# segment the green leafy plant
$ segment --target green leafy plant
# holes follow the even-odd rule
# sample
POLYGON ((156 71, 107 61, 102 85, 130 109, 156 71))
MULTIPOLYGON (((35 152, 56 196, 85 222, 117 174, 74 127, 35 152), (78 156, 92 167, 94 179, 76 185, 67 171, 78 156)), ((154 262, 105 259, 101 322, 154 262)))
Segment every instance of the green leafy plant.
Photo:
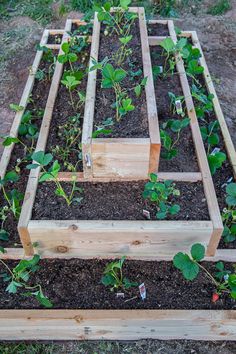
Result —
POLYGON ((0 178, 0 186, 5 200, 6 200, 9 210, 11 211, 15 218, 18 218, 20 214, 21 208, 21 203, 20 203, 23 199, 23 194, 18 191, 15 189, 10 189, 10 191, 6 191, 6 186, 16 182, 19 180, 19 175, 14 171, 8 171, 3 178, 0 178))
POLYGON ((81 74, 79 78, 77 80, 78 74, 77 77, 73 75, 68 75, 64 77, 61 81, 62 84, 68 89, 70 97, 71 104, 75 112, 76 111, 80 108, 79 107, 83 105, 85 101, 85 94, 76 90, 78 86, 81 84, 82 76, 83 78, 83 74, 81 71, 81 74), (78 97, 79 99, 77 103, 76 103, 73 97, 72 91, 74 91, 75 89, 77 92, 78 97))
POLYGON ((126 257, 122 257, 120 260, 112 262, 108 264, 107 265, 104 271, 104 274, 101 280, 103 285, 112 287, 109 289, 112 291, 120 289, 126 289, 137 286, 139 285, 135 282, 132 282, 127 278, 123 276, 123 265, 126 257))
POLYGON ((132 103, 132 99, 129 98, 125 89, 121 87, 121 83, 126 77, 126 73, 123 69, 119 68, 114 68, 111 64, 104 61, 101 63, 96 63, 94 60, 94 64, 90 70, 100 69, 102 73, 102 87, 107 89, 112 88, 115 93, 115 98, 116 100, 113 106, 116 110, 116 121, 120 121, 121 117, 131 111, 135 109, 134 105, 132 103))
POLYGON ((215 278, 200 262, 205 258, 205 247, 198 243, 192 246, 191 249, 190 254, 179 252, 174 256, 173 263, 176 268, 180 270, 184 278, 191 281, 195 279, 198 275, 201 269, 210 281, 215 287, 216 291, 217 292, 213 293, 212 301, 216 302, 221 294, 224 293, 230 294, 231 298, 236 299, 236 273, 232 274, 229 272, 224 271, 224 266, 222 266, 222 262, 218 262, 216 265, 217 272, 215 278))
POLYGON ((226 243, 232 242, 236 240, 236 183, 231 183, 227 185, 226 190, 227 195, 226 196, 226 201, 227 207, 224 208, 222 214, 222 220, 224 225, 224 229, 222 237, 226 243))
POLYGON ((181 131, 188 126, 190 122, 190 118, 185 118, 181 120, 175 119, 177 120, 171 119, 167 121, 168 122, 163 123, 162 128, 164 128, 160 130, 160 134, 161 140, 163 145, 162 146, 161 156, 165 159, 170 160, 175 157, 177 156, 178 151, 176 145, 178 144, 180 137, 181 131), (170 135, 166 132, 166 129, 170 129, 172 132, 176 134, 176 138, 173 140, 170 135))
POLYGON ((71 52, 70 47, 70 43, 66 42, 64 42, 61 47, 63 54, 60 54, 58 57, 58 62, 64 64, 68 62, 70 66, 72 72, 74 72, 74 69, 72 63, 74 63, 78 60, 78 56, 75 53, 71 52))
POLYGON ((36 48, 38 50, 42 51, 43 53, 43 61, 54 64, 56 60, 56 59, 53 53, 52 49, 48 48, 49 47, 37 45, 36 48))
POLYGON ((209 153, 211 148, 215 146, 219 143, 220 139, 218 133, 220 128, 219 123, 216 119, 215 121, 214 121, 210 123, 206 126, 201 127, 200 129, 203 140, 204 141, 206 141, 208 146, 207 147, 207 156, 209 153))
POLYGON ((183 109, 182 107, 185 101, 185 97, 183 96, 177 96, 172 92, 168 92, 168 94, 170 101, 170 110, 174 116, 174 114, 182 115, 180 116, 184 117, 186 113, 186 107, 183 109), (179 101, 181 105, 181 109, 177 109, 177 104, 179 101))
POLYGON ((45 153, 42 151, 38 151, 33 153, 31 157, 34 162, 26 166, 27 169, 35 169, 40 167, 43 171, 39 179, 39 182, 51 181, 55 183, 56 187, 55 194, 60 197, 64 198, 69 207, 73 202, 80 203, 82 199, 82 196, 75 197, 75 193, 82 193, 82 189, 76 186, 76 177, 72 175, 72 186, 71 191, 67 196, 67 194, 58 178, 58 174, 60 171, 60 165, 56 159, 53 163, 53 155, 49 153, 45 153), (47 169, 45 168, 51 163, 52 163, 51 167, 47 169))
POLYGON ((128 35, 125 37, 118 38, 121 43, 121 44, 119 48, 115 53, 113 56, 113 61, 118 65, 116 66, 121 66, 124 62, 126 58, 132 54, 132 49, 127 47, 130 41, 131 41, 133 36, 132 35, 128 35))
POLYGON ((220 169, 225 161, 226 161, 226 154, 220 151, 215 151, 213 150, 209 155, 208 153, 207 159, 208 157, 208 162, 210 169, 212 175, 214 175, 218 169, 220 169))
POLYGON ((38 300, 40 304, 50 309, 53 305, 49 299, 44 295, 41 284, 29 285, 28 282, 30 279, 31 274, 35 273, 39 268, 40 255, 34 255, 32 259, 28 260, 23 259, 11 270, 8 265, 4 261, 0 259, 1 264, 3 265, 6 270, 0 274, 4 282, 9 283, 5 291, 11 294, 16 294, 19 289, 26 291, 22 296, 33 296, 38 300))
POLYGON ((163 71, 163 75, 164 77, 168 75, 169 73, 173 74, 174 72, 175 67, 176 63, 176 59, 177 55, 181 55, 179 56, 184 57, 189 54, 185 52, 185 47, 187 42, 187 38, 182 38, 177 41, 177 43, 176 43, 171 39, 173 38, 166 38, 160 42, 160 45, 163 49, 163 55, 165 55, 166 56, 163 71), (167 63, 169 67, 168 69, 167 67, 167 63))
POLYGON ((96 128, 92 135, 93 138, 96 138, 101 135, 107 135, 111 133, 112 133, 112 127, 114 124, 114 122, 112 118, 106 118, 99 126, 95 126, 96 128))
MULTIPOLYGON (((9 216, 10 212, 10 210, 9 206, 5 205, 0 210, 0 241, 3 242, 7 242, 9 239, 9 232, 5 230, 5 229, 4 225, 9 216)), ((0 246, 0 251, 1 253, 5 253, 5 250, 3 246, 0 246)))
POLYGON ((62 143, 52 148, 52 153, 60 157, 63 162, 64 166, 70 171, 76 171, 78 163, 82 161, 82 147, 80 142, 82 133, 81 128, 81 114, 76 114, 76 115, 68 118, 67 122, 63 125, 58 126, 58 137, 61 139, 62 143), (77 162, 75 166, 70 162, 70 158, 71 154, 77 154, 77 162))
POLYGON ((197 117, 204 121, 205 117, 205 115, 210 113, 212 112, 214 107, 213 104, 214 95, 212 94, 207 94, 204 88, 198 86, 194 84, 192 86, 191 93, 195 103, 195 109, 197 117))
POLYGON ((147 199, 156 204, 157 208, 156 219, 165 219, 169 214, 173 216, 173 215, 177 214, 180 210, 180 206, 177 204, 172 204, 169 200, 171 196, 180 196, 180 191, 175 188, 175 184, 170 180, 167 180, 163 182, 159 182, 157 174, 151 173, 149 182, 146 183, 144 188, 143 197, 145 200, 147 199))

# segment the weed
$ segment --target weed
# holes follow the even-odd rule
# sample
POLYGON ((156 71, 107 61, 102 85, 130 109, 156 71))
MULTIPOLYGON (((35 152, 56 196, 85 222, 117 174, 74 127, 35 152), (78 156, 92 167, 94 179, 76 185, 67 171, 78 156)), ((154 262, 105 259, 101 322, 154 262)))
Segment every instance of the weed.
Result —
POLYGON ((208 8, 207 13, 212 15, 215 16, 222 15, 224 14, 231 9, 231 4, 229 0, 217 0, 216 3, 208 8))
POLYGON ((101 280, 103 285, 107 286, 111 286, 110 290, 112 291, 120 289, 127 289, 129 288, 138 286, 139 285, 135 282, 130 282, 129 279, 123 276, 123 264, 125 260, 125 257, 122 257, 119 261, 115 261, 108 264, 105 269, 104 271, 104 275, 101 280))
POLYGON ((174 215, 180 211, 180 207, 177 203, 172 205, 169 199, 172 196, 179 196, 180 194, 179 190, 175 188, 175 184, 171 180, 167 180, 163 182, 158 181, 158 176, 152 172, 150 175, 150 181, 145 184, 143 195, 143 199, 148 199, 156 204, 157 208, 156 219, 164 219, 169 215, 167 214, 174 215))

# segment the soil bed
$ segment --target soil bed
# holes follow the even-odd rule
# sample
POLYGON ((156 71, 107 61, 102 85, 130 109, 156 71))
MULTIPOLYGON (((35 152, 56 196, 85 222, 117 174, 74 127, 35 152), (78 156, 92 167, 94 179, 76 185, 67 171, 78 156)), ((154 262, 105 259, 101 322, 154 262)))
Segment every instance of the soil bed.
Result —
MULTIPOLYGON (((112 132, 109 134, 103 135, 99 135, 99 137, 116 138, 149 138, 148 119, 145 90, 142 90, 142 94, 137 98, 134 92, 133 88, 140 83, 143 77, 143 68, 141 42, 139 25, 139 21, 137 19, 132 26, 130 34, 133 36, 127 47, 133 49, 131 54, 128 58, 127 57, 121 67, 127 72, 127 76, 121 83, 122 89, 127 89, 128 95, 132 99, 132 103, 135 107, 135 110, 129 112, 117 123, 115 116, 115 109, 110 106, 115 102, 115 94, 113 89, 105 89, 101 88, 101 81, 102 77, 100 69, 97 74, 97 80, 95 106, 94 125, 94 131, 96 131, 97 127, 101 126, 103 121, 111 117, 113 118, 114 124, 111 128, 112 132), (139 71, 141 73, 137 76, 132 76, 131 72, 133 73, 139 71)), ((105 28, 103 24, 101 28, 99 54, 99 62, 103 60, 105 57, 112 58, 120 46, 120 42, 117 34, 113 31, 112 35, 104 36, 104 30, 105 28)), ((117 67, 116 62, 112 59, 110 62, 116 69, 117 67)))
MULTIPOLYGON (((184 172, 197 172, 199 169, 192 136, 190 125, 189 125, 181 131, 179 140, 175 147, 177 150, 177 156, 169 160, 163 158, 161 153, 159 171, 184 172)), ((174 75, 169 75, 164 78, 161 76, 154 76, 154 82, 158 115, 160 129, 162 129, 162 124, 170 119, 181 119, 181 115, 174 114, 170 103, 169 92, 172 92, 176 97, 183 96, 179 75, 175 71, 174 75)), ((161 47, 156 46, 154 47, 150 47, 151 51, 152 66, 165 66, 165 56, 163 56, 161 47)), ((175 141, 177 134, 168 129, 167 132, 169 134, 173 141, 175 141)), ((183 105, 183 110, 187 110, 184 104, 183 105)), ((185 116, 187 118, 187 112, 185 116)))
POLYGON ((155 24, 148 24, 148 35, 151 36, 169 36, 169 32, 168 25, 166 24, 157 23, 155 24))
MULTIPOLYGON (((82 157, 80 155, 81 150, 79 146, 82 136, 82 131, 84 108, 84 103, 79 108, 74 109, 71 103, 69 91, 64 85, 60 83, 56 100, 54 107, 46 148, 46 151, 49 151, 53 154, 54 158, 58 160, 61 166, 61 171, 68 171, 68 164, 73 166, 73 170, 79 171, 83 171, 82 157), (74 117, 79 121, 79 125, 72 124, 71 128, 76 127, 74 134, 75 137, 80 130, 80 135, 75 139, 68 151, 68 157, 65 159, 63 152, 65 152, 66 142, 66 135, 63 126, 68 123, 68 120, 74 117), (59 150, 55 148, 59 146, 59 150), (66 159, 67 163, 65 163, 66 159)), ((90 45, 82 52, 86 54, 85 61, 81 64, 81 59, 85 54, 78 55, 78 61, 73 64, 74 69, 83 71, 85 73, 88 62, 90 50, 90 45)), ((87 77, 86 73, 78 87, 78 91, 86 95, 87 77)), ((72 95, 74 102, 78 102, 78 95, 77 90, 72 90, 72 95)), ((66 70, 70 70, 69 64, 65 64, 63 74, 66 70)), ((68 133, 69 129, 65 128, 68 133)))
POLYGON ((76 23, 72 23, 71 32, 71 33, 75 34, 84 35, 92 35, 93 26, 92 22, 91 24, 84 25, 86 26, 80 25, 79 25, 76 23))
MULTIPOLYGON (((142 194, 146 181, 134 181, 132 182, 120 182, 98 183, 84 182, 78 183, 78 187, 83 188, 83 192, 80 194, 83 198, 80 204, 73 204, 68 208, 64 199, 56 197, 54 193, 55 187, 51 182, 39 184, 33 211, 33 219, 54 220, 145 220, 143 213, 143 209, 150 211, 152 221, 156 219, 156 215, 157 210, 155 204, 143 199, 142 194)), ((209 220, 208 210, 202 184, 200 183, 193 183, 177 182, 176 186, 180 191, 180 197, 171 197, 171 202, 180 204, 181 210, 177 215, 166 218, 173 220, 209 220)), ((71 189, 71 184, 65 183, 62 184, 68 194, 71 189)))
MULTIPOLYGON (((31 276, 31 284, 41 284, 43 290, 52 302, 55 309, 172 309, 236 309, 236 302, 225 295, 222 295, 220 300, 214 304, 211 300, 212 294, 216 290, 203 273, 199 273, 198 277, 192 282, 184 280, 182 274, 173 266, 172 262, 140 261, 134 261, 128 260, 124 263, 123 274, 131 281, 139 283, 137 284, 145 283, 147 294, 146 300, 142 301, 140 298, 138 286, 124 291, 125 298, 116 297, 116 292, 112 292, 100 282, 105 267, 109 262, 109 260, 81 260, 77 259, 65 260, 53 259, 55 260, 40 260, 41 268, 31 276)), ((5 292, 6 285, 0 277, 0 309, 35 309, 42 308, 35 299, 18 294, 14 295, 5 292)), ((202 264, 213 274, 216 272, 215 264, 211 262, 203 262, 202 264)), ((225 269, 232 271, 233 266, 229 263, 225 263, 225 269)), ((15 261, 6 261, 11 268, 18 263, 15 261)), ((0 272, 4 269, 0 264, 0 272)))
POLYGON ((55 35, 50 34, 48 38, 47 44, 48 43, 49 44, 61 44, 62 39, 63 35, 61 34, 53 34, 55 35))
MULTIPOLYGON (((50 80, 41 81, 36 79, 31 94, 31 99, 26 108, 24 112, 30 111, 33 117, 37 117, 33 121, 39 130, 41 125, 43 114, 47 99, 51 83, 50 80)), ((9 241, 4 242, 0 240, 0 245, 4 247, 20 247, 21 245, 18 234, 17 227, 18 222, 11 213, 8 219, 4 224, 4 229, 10 234, 9 241)), ((20 164, 20 171, 19 175, 20 177, 18 181, 13 183, 6 186, 6 191, 8 192, 13 189, 15 189, 24 195, 28 179, 29 170, 25 169, 26 165, 30 162, 24 162, 20 164)), ((20 144, 15 144, 11 156, 7 169, 7 171, 14 170, 17 163, 17 159, 22 159, 25 155, 24 147, 20 144)), ((40 71, 41 70, 45 69, 45 74, 48 74, 48 71, 51 64, 42 60, 39 66, 40 71)), ((29 147, 32 141, 22 136, 20 138, 23 143, 29 147)), ((0 190, 0 208, 7 204, 4 198, 2 198, 2 193, 0 190)), ((34 147, 36 145, 37 139, 35 139, 34 147)), ((54 51, 54 56, 56 53, 54 51)))

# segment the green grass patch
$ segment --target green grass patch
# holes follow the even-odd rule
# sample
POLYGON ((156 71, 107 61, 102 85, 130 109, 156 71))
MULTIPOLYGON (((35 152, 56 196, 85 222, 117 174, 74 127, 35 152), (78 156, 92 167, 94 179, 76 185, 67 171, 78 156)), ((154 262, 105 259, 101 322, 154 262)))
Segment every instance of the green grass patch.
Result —
POLYGON ((216 4, 208 8, 208 9, 207 13, 212 15, 215 16, 222 15, 226 13, 227 11, 231 9, 231 4, 229 0, 220 0, 216 2, 216 4))

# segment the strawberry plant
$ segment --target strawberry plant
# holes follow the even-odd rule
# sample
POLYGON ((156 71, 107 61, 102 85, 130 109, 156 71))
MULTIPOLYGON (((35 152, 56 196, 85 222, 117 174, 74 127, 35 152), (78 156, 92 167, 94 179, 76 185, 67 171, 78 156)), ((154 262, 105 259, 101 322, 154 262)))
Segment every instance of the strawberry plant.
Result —
POLYGON ((152 172, 150 175, 150 181, 145 184, 144 191, 142 195, 145 200, 147 199, 156 204, 157 209, 156 218, 159 219, 165 219, 169 214, 172 216, 176 214, 180 211, 180 207, 177 203, 172 205, 170 200, 169 200, 171 196, 179 196, 180 192, 175 186, 171 180, 167 180, 163 182, 158 181, 158 176, 152 172))
POLYGON ((8 171, 3 178, 0 178, 0 185, 4 198, 7 203, 9 210, 13 213, 14 217, 18 219, 21 209, 21 203, 20 203, 23 199, 23 194, 18 191, 15 189, 11 189, 11 190, 7 192, 6 190, 6 186, 16 182, 19 180, 19 175, 14 171, 8 171))
POLYGON ((63 54, 60 54, 58 57, 58 62, 63 64, 68 63, 69 63, 70 67, 72 72, 74 72, 74 69, 72 64, 76 62, 78 59, 78 58, 77 54, 73 53, 70 48, 70 43, 66 42, 62 44, 61 49, 63 52, 63 54))
POLYGON ((214 149, 211 153, 207 155, 209 165, 212 176, 213 175, 216 173, 217 169, 220 169, 225 161, 226 159, 226 154, 220 151, 214 149))
POLYGON ((181 116, 184 117, 186 112, 186 107, 185 107, 184 111, 182 107, 185 101, 185 97, 183 96, 177 96, 173 93, 172 92, 168 92, 168 94, 170 101, 170 110, 174 116, 174 114, 177 114, 181 116))
POLYGON ((111 118, 107 118, 107 119, 103 121, 101 125, 97 126, 95 126, 96 128, 92 135, 93 138, 96 138, 101 135, 107 135, 111 133, 112 133, 112 127, 114 124, 113 119, 111 118))
POLYGON ((226 243, 232 242, 236 240, 236 183, 231 183, 227 185, 226 190, 227 195, 226 197, 226 201, 227 207, 224 208, 222 214, 222 220, 224 225, 224 229, 222 237, 226 243))
POLYGON ((176 156, 178 152, 176 146, 179 141, 181 131, 188 126, 190 122, 190 118, 185 118, 181 120, 176 119, 178 120, 171 119, 164 123, 163 122, 162 128, 164 128, 160 130, 160 134, 161 140, 163 145, 162 146, 161 157, 165 159, 170 160, 176 156), (170 129, 173 133, 176 133, 176 138, 173 140, 170 135, 166 132, 166 129, 170 129))
POLYGON ((214 285, 216 290, 213 294, 212 301, 215 302, 219 299, 219 296, 223 293, 230 294, 231 298, 236 299, 236 273, 231 274, 229 271, 225 271, 222 262, 218 262, 216 265, 217 273, 216 271, 215 278, 200 262, 205 258, 205 247, 200 244, 194 244, 191 248, 190 254, 180 252, 175 255, 173 259, 173 263, 176 268, 180 270, 184 278, 187 280, 193 281, 198 275, 200 271, 203 271, 206 276, 209 280, 214 285))
POLYGON ((11 270, 8 265, 2 260, 0 258, 0 263, 2 264, 6 271, 0 273, 0 275, 4 282, 8 283, 6 291, 11 294, 16 294, 20 289, 25 291, 22 296, 33 296, 38 300, 40 304, 47 308, 51 308, 53 305, 49 299, 44 295, 41 284, 29 285, 28 283, 30 279, 31 274, 35 273, 39 269, 39 265, 40 255, 34 255, 32 259, 28 260, 23 259, 11 270))
POLYGON ((186 38, 182 38, 177 41, 177 43, 173 43, 175 42, 170 38, 166 38, 160 42, 160 45, 163 49, 163 55, 165 55, 165 62, 163 70, 163 77, 166 77, 169 73, 173 74, 175 69, 176 61, 175 55, 179 55, 184 58, 187 54, 185 50, 186 42, 187 44, 187 40, 186 38), (166 68, 168 64, 169 68, 166 68))
POLYGON ((203 140, 204 141, 206 141, 208 146, 207 149, 207 156, 209 153, 211 148, 215 146, 219 143, 220 139, 218 134, 220 127, 219 122, 216 120, 210 123, 206 126, 201 127, 200 129, 203 140))
POLYGON ((56 146, 52 148, 52 153, 60 157, 63 162, 64 166, 70 171, 76 171, 77 165, 82 159, 82 149, 80 141, 82 132, 81 129, 81 114, 76 114, 76 115, 68 118, 67 122, 63 125, 58 126, 58 131, 59 129, 58 136, 62 140, 62 144, 56 146), (77 162, 75 166, 70 163, 70 157, 72 153, 76 153, 77 157, 77 162))
POLYGON ((130 287, 134 287, 138 286, 138 283, 134 282, 132 282, 127 278, 123 276, 123 265, 126 257, 122 257, 120 260, 109 263, 106 267, 104 271, 104 274, 101 280, 102 284, 106 286, 111 286, 110 290, 112 291, 120 289, 129 289, 130 287))
POLYGON ((73 202, 77 203, 81 203, 82 198, 81 196, 75 197, 75 193, 81 193, 82 189, 76 186, 76 177, 72 176, 72 187, 71 191, 67 196, 67 194, 58 178, 58 175, 60 171, 60 165, 57 160, 52 162, 53 158, 52 154, 48 153, 46 154, 42 151, 38 151, 33 153, 31 157, 34 162, 26 166, 27 169, 35 169, 41 167, 43 171, 39 179, 39 182, 51 181, 55 183, 56 187, 55 194, 60 197, 64 198, 69 207, 73 202), (51 167, 47 169, 45 168, 51 163, 51 167))
POLYGON ((85 96, 83 94, 78 96, 80 99, 78 103, 76 104, 73 98, 72 91, 76 89, 76 87, 82 82, 79 80, 77 80, 75 76, 68 75, 63 79, 61 81, 62 84, 68 89, 70 97, 71 105, 76 112, 79 107, 78 108, 78 104, 81 103, 81 97, 82 99, 82 104, 83 104, 85 100, 85 96))
POLYGON ((206 94, 205 90, 202 88, 200 88, 194 84, 193 83, 191 90, 192 97, 195 99, 195 109, 197 117, 204 121, 205 115, 211 113, 213 110, 213 103, 214 95, 212 94, 206 94))

